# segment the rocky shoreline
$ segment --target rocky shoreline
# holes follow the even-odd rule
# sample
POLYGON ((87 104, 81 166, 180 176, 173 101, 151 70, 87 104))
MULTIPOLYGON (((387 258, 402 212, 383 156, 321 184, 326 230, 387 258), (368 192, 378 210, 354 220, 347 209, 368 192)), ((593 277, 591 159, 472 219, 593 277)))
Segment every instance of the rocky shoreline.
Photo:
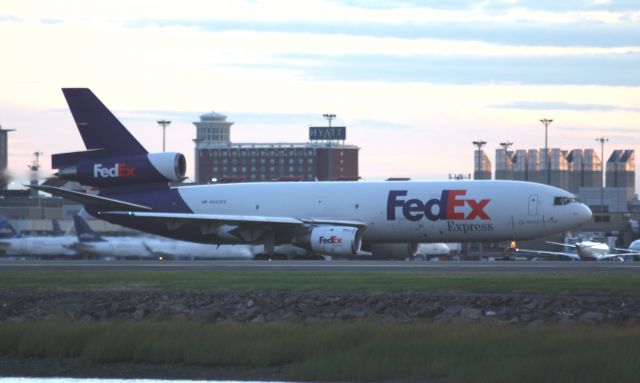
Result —
POLYGON ((598 325, 640 325, 640 296, 540 294, 519 293, 495 294, 393 292, 261 291, 254 290, 206 291, 159 291, 155 290, 123 291, 21 291, 0 291, 0 322, 19 322, 59 317, 81 322, 100 322, 112 320, 157 320, 186 319, 212 323, 221 322, 253 323, 346 321, 363 320, 387 322, 412 322, 446 324, 451 323, 485 322, 512 325, 573 324, 598 325))

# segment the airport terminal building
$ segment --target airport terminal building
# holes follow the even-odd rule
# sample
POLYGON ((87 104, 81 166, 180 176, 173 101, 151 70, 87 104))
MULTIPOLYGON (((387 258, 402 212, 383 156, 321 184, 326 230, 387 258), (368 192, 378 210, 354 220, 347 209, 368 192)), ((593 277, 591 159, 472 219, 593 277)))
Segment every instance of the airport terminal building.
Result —
POLYGON ((310 133, 310 141, 305 143, 232 143, 230 137, 230 129, 233 124, 223 114, 212 112, 200 115, 200 121, 194 122, 197 130, 195 142, 195 182, 200 184, 211 183, 284 181, 341 180, 345 181, 359 179, 358 165, 359 147, 344 144, 346 136, 325 138, 315 137, 310 133))
MULTIPOLYGON (((636 208, 635 173, 635 151, 631 149, 621 150, 614 150, 606 162, 604 186, 603 188, 603 163, 594 149, 583 149, 563 150, 559 148, 549 148, 547 156, 544 149, 521 149, 510 151, 500 148, 495 150, 495 179, 518 180, 549 184, 569 191, 579 196, 581 200, 591 207, 595 213, 624 213, 632 211, 636 208)), ((490 170, 490 163, 484 151, 475 150, 474 155, 474 174, 476 179, 488 179, 487 174, 490 170)))

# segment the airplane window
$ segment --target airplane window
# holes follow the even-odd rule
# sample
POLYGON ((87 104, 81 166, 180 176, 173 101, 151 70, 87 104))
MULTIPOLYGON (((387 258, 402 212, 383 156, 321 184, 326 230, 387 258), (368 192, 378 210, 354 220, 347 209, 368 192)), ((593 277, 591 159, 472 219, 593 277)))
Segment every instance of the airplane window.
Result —
POLYGON ((557 206, 561 206, 569 204, 574 202, 578 202, 578 199, 575 197, 554 197, 554 205, 557 206))

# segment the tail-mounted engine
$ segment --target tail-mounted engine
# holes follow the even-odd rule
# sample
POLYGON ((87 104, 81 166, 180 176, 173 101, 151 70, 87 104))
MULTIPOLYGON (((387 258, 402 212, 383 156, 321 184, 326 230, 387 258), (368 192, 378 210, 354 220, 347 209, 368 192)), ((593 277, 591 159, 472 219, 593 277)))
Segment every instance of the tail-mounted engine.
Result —
POLYGON ((154 183, 179 182, 185 180, 186 166, 185 157, 179 153, 171 153, 167 152, 117 156, 118 157, 103 157, 91 158, 91 151, 86 152, 69 153, 54 155, 52 159, 52 167, 59 169, 57 174, 60 178, 70 181, 75 181, 85 185, 99 187, 107 187, 154 183), (73 161, 74 155, 77 160, 73 161))

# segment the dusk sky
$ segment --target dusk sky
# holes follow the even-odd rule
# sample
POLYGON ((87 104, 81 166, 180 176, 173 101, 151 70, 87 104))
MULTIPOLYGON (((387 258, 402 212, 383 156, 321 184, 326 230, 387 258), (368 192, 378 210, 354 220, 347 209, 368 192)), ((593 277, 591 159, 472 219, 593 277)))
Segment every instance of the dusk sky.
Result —
POLYGON ((360 174, 365 180, 404 176, 416 179, 443 179, 450 173, 473 173, 473 140, 485 139, 491 162, 500 141, 512 141, 515 148, 544 148, 544 130, 540 118, 554 118, 549 130, 550 147, 601 149, 595 138, 606 136, 605 157, 614 149, 635 149, 640 141, 640 4, 637 0, 498 1, 188 1, 2 1, 0 7, 0 126, 17 131, 10 135, 9 169, 19 183, 24 181, 35 150, 44 152, 42 175, 51 175, 50 154, 84 149, 60 87, 90 87, 149 151, 162 151, 161 118, 173 121, 167 129, 167 150, 186 154, 190 177, 193 173, 193 121, 211 110, 225 114, 233 123, 232 142, 306 142, 309 126, 325 124, 322 113, 336 113, 335 125, 347 125, 347 143, 360 146, 360 174))

